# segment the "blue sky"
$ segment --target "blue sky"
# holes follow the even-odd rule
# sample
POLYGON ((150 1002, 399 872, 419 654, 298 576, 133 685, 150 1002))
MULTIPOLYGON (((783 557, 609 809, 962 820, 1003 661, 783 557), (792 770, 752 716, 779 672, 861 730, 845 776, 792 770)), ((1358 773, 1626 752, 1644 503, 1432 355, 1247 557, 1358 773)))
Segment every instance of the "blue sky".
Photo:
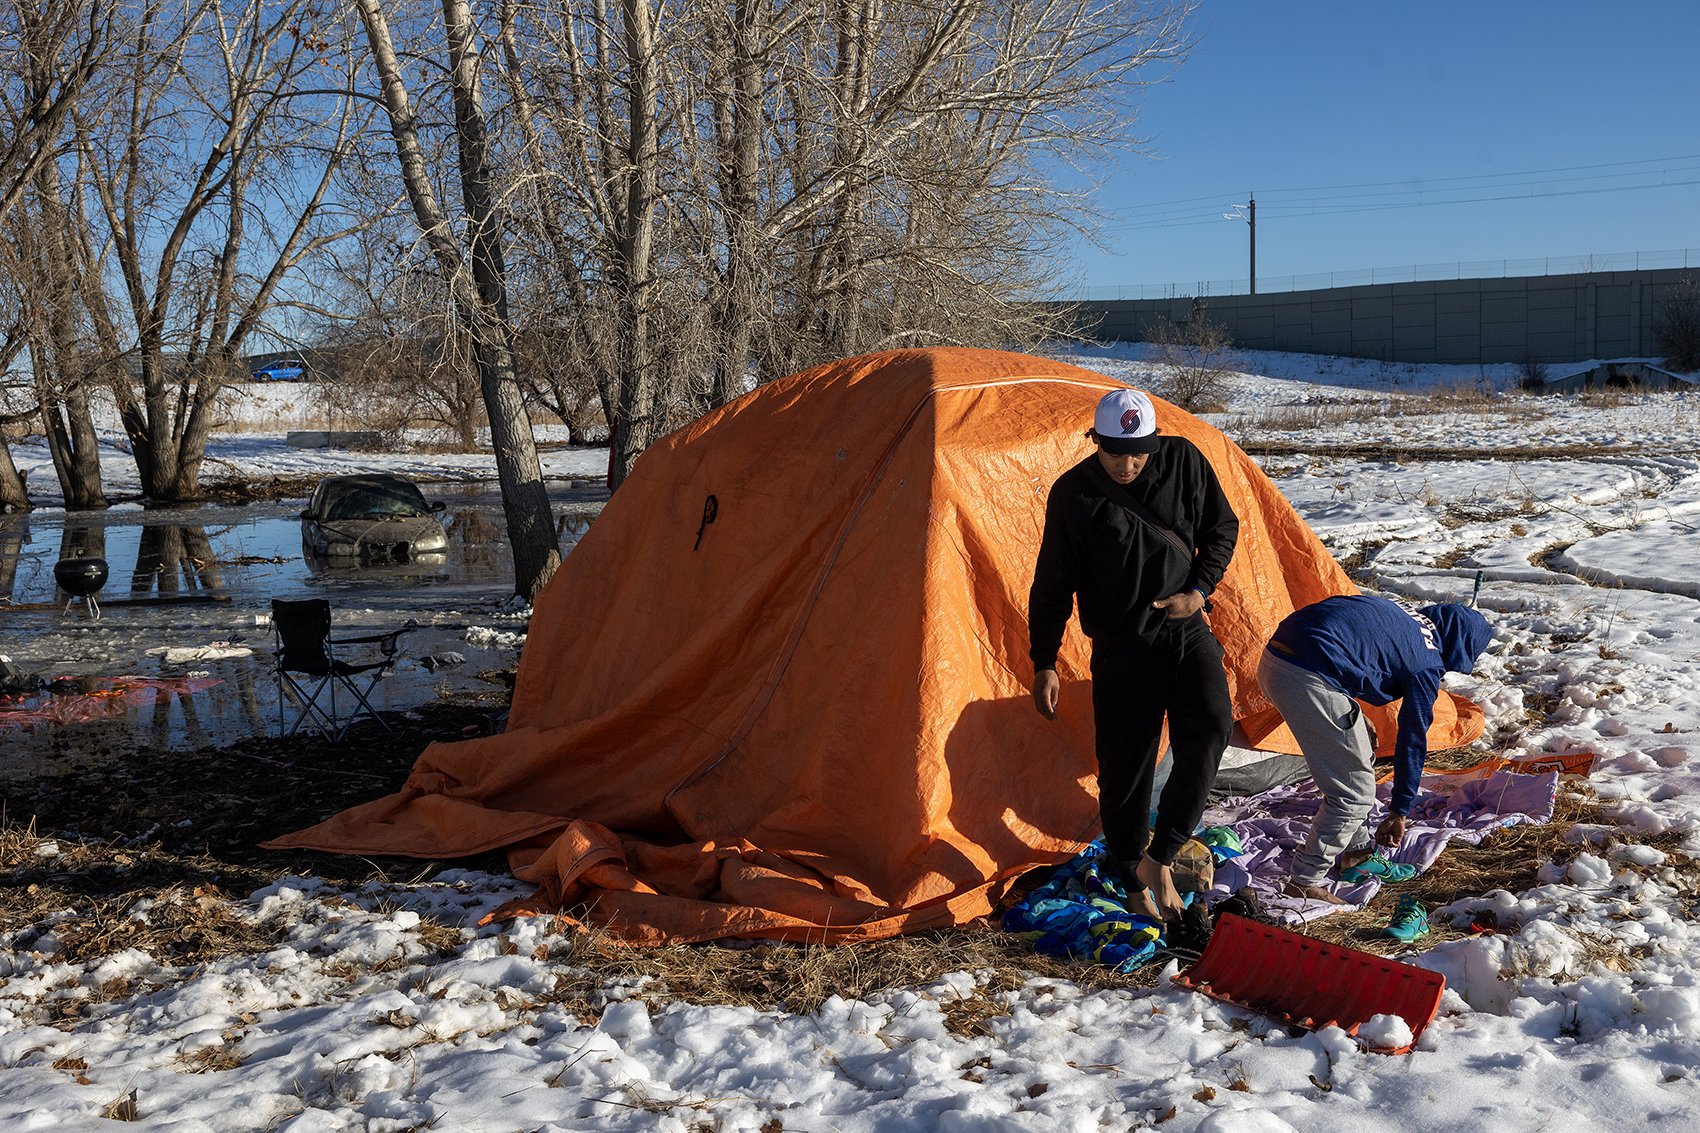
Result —
POLYGON ((1166 83, 1146 89, 1139 128, 1155 157, 1127 156, 1101 175, 1102 250, 1080 243, 1066 288, 1246 279, 1249 225, 1220 215, 1257 194, 1257 271, 1260 279, 1371 268, 1700 248, 1700 0, 1385 2, 1378 0, 1203 0, 1195 19, 1196 47, 1166 83))

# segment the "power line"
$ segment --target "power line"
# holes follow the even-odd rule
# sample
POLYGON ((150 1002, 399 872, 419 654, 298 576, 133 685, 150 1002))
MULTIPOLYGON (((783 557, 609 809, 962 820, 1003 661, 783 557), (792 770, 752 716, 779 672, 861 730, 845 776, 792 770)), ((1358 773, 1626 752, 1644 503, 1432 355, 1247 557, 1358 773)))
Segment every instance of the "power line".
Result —
MULTIPOLYGON (((1441 178, 1421 178, 1425 183, 1442 184, 1450 182, 1531 176, 1643 165, 1665 162, 1684 162, 1700 160, 1700 154, 1694 154, 1572 166, 1554 167, 1543 169, 1457 176, 1441 178)), ((1412 178, 1400 180, 1327 186, 1305 187, 1283 190, 1273 190, 1274 193, 1293 192, 1328 191, 1336 189, 1372 188, 1411 184, 1412 178)))
MULTIPOLYGON (((1345 193, 1315 197, 1309 202, 1289 201, 1277 202, 1273 207, 1293 208, 1320 201, 1341 201, 1348 202, 1370 200, 1380 197, 1416 196, 1433 195, 1444 201, 1443 194, 1467 191, 1465 187, 1446 188, 1428 185, 1422 185, 1379 193, 1345 193)), ((1596 174, 1588 176, 1569 177, 1530 183, 1530 187, 1553 187, 1601 181, 1611 178, 1621 179, 1624 174, 1596 174)), ((1673 175, 1684 175, 1700 172, 1700 165, 1669 167, 1651 172, 1667 178, 1673 175)), ((1646 187, 1655 187, 1659 184, 1673 184, 1669 180, 1656 183, 1646 183, 1646 187)), ((1483 185, 1470 188, 1489 190, 1499 186, 1483 185)), ((1644 185, 1626 185, 1618 188, 1638 188, 1644 185)))
MULTIPOLYGON (((1539 169, 1420 179, 1424 185, 1442 185, 1454 182, 1491 180, 1654 164, 1664 162, 1674 163, 1700 161, 1700 154, 1692 154, 1539 169)), ((1400 180, 1263 190, 1267 196, 1301 192, 1330 192, 1340 190, 1410 186, 1414 178, 1400 180)), ((1200 204, 1210 202, 1220 203, 1237 195, 1237 190, 1209 195, 1121 206, 1117 212, 1129 212, 1148 209, 1160 209, 1175 205, 1200 204)))
MULTIPOLYGON (((1535 200, 1683 187, 1700 185, 1700 178, 1638 185, 1595 187, 1543 192, 1529 192, 1441 199, 1364 203, 1343 202, 1330 207, 1308 207, 1302 204, 1264 205, 1266 211, 1272 211, 1280 218, 1340 215, 1362 212, 1516 200, 1535 200)), ((1106 225, 1108 231, 1123 232, 1185 227, 1221 223, 1221 204, 1207 212, 1199 210, 1176 214, 1170 218, 1154 217, 1128 223, 1106 225)))

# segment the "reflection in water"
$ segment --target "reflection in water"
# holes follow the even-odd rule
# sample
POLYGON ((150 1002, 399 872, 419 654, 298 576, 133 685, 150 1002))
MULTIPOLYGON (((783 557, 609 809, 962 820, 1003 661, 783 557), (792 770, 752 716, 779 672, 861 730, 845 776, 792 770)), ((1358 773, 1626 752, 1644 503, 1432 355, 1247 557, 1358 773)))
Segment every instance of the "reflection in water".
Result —
MULTIPOLYGON (((60 560, 83 557, 105 560, 106 556, 106 532, 104 526, 68 526, 61 531, 60 560)), ((74 597, 58 586, 55 581, 55 602, 66 602, 69 609, 69 601, 88 603, 87 608, 95 617, 99 616, 98 606, 92 603, 98 600, 79 595, 74 597)))
MULTIPOLYGON (((298 500, 246 507, 116 508, 93 516, 54 511, 0 516, 0 608, 9 595, 13 609, 0 609, 0 650, 47 674, 109 678, 129 674, 179 675, 187 671, 149 655, 155 647, 200 647, 223 641, 250 646, 254 655, 217 660, 203 667, 217 683, 188 695, 169 695, 129 706, 108 720, 34 730, 27 745, 14 742, 21 733, 0 732, 0 774, 27 773, 36 757, 65 761, 85 758, 90 751, 203 746, 276 730, 278 701, 265 614, 271 600, 328 597, 351 634, 393 629, 401 617, 416 616, 425 623, 408 647, 413 656, 464 649, 465 623, 512 596, 512 560, 499 493, 487 484, 445 489, 450 551, 433 562, 312 573, 302 559, 298 500), (52 570, 59 557, 79 550, 107 559, 111 570, 107 616, 99 622, 65 615, 52 570)), ((429 673, 417 666, 380 685, 374 702, 384 711, 413 707, 442 686, 485 689, 474 675, 453 669, 429 673)), ((563 554, 583 536, 601 499, 565 489, 553 502, 563 554)))
POLYGON ((224 583, 204 526, 147 525, 142 527, 135 566, 132 573, 130 592, 132 597, 146 597, 153 593, 163 596, 224 590, 224 583))
POLYGON ((567 512, 558 517, 557 536, 563 550, 569 549, 581 539, 589 530, 593 517, 580 513, 567 512))
MULTIPOLYGON (((45 613, 60 614, 66 598, 58 596, 52 569, 57 559, 79 551, 106 559, 112 572, 105 593, 113 602, 145 607, 168 601, 227 600, 233 609, 265 608, 271 599, 347 593, 399 599, 421 587, 485 587, 498 594, 512 582, 512 555, 499 495, 483 484, 458 492, 444 486, 449 551, 409 563, 367 567, 351 564, 334 569, 302 558, 299 507, 287 503, 235 512, 219 507, 106 511, 93 520, 58 512, 0 516, 0 603, 38 607, 45 613)), ((557 534, 564 554, 587 532, 600 500, 584 498, 556 511, 557 534)))
POLYGON ((61 532, 60 560, 84 556, 98 558, 105 558, 106 536, 105 526, 66 526, 61 532))
POLYGON ((201 748, 216 745, 222 732, 227 735, 239 720, 241 730, 254 735, 265 734, 274 721, 261 705, 260 684, 265 682, 268 696, 272 694, 273 671, 269 645, 255 640, 253 656, 225 659, 216 666, 220 683, 193 695, 163 695, 154 700, 147 726, 154 747, 201 748))
POLYGON ((23 554, 23 548, 29 541, 29 528, 27 513, 16 517, 8 517, 8 522, 0 525, 0 603, 18 600, 14 592, 17 582, 18 566, 23 554))
POLYGON ((304 543, 302 557, 311 578, 349 582, 368 581, 380 584, 386 579, 399 580, 422 580, 441 573, 448 562, 448 556, 441 552, 415 554, 403 561, 370 563, 357 556, 330 557, 313 555, 304 543))
POLYGON ((502 553, 505 547, 505 518, 501 514, 477 511, 462 511, 453 514, 448 527, 448 533, 451 551, 470 566, 491 568, 503 561, 502 553))

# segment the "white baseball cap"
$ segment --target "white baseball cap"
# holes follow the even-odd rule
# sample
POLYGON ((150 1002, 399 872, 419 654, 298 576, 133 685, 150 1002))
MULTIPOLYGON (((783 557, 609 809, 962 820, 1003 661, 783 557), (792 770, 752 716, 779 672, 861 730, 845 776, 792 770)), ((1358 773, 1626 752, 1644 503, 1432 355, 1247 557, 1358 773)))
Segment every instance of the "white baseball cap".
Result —
POLYGON ((1156 416, 1153 404, 1144 392, 1130 388, 1110 391, 1101 398, 1095 410, 1093 433, 1098 444, 1106 451, 1120 455, 1156 452, 1159 443, 1156 416))

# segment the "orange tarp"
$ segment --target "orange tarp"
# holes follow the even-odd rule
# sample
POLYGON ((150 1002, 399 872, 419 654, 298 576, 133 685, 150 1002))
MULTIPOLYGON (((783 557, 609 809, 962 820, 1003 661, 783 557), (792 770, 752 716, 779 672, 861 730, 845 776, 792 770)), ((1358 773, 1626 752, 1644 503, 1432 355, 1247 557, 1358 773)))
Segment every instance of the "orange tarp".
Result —
MULTIPOLYGON (((508 730, 503 735, 426 748, 402 790, 271 844, 347 853, 455 857, 507 846, 516 875, 541 887, 533 908, 587 908, 586 918, 638 943, 739 936, 850 941, 958 923, 988 912, 1009 881, 1036 865, 1063 860, 1098 832, 1086 642, 1072 621, 1058 666, 1064 689, 1058 720, 1046 722, 1031 705, 1025 607, 1050 483, 1092 450, 1084 434, 1098 397, 1117 382, 1067 364, 1009 353, 953 349, 892 352, 840 361, 766 384, 652 445, 537 601, 520 667, 508 730)), ((1195 441, 1214 465, 1242 521, 1240 543, 1210 619, 1225 647, 1236 714, 1273 751, 1284 741, 1254 682, 1258 654, 1277 621, 1296 606, 1356 589, 1260 469, 1216 429, 1159 401, 1160 427, 1195 441)), ((1446 701, 1434 741, 1460 743, 1480 721, 1446 701)), ((1391 713, 1376 712, 1379 733, 1391 738, 1391 713)))

